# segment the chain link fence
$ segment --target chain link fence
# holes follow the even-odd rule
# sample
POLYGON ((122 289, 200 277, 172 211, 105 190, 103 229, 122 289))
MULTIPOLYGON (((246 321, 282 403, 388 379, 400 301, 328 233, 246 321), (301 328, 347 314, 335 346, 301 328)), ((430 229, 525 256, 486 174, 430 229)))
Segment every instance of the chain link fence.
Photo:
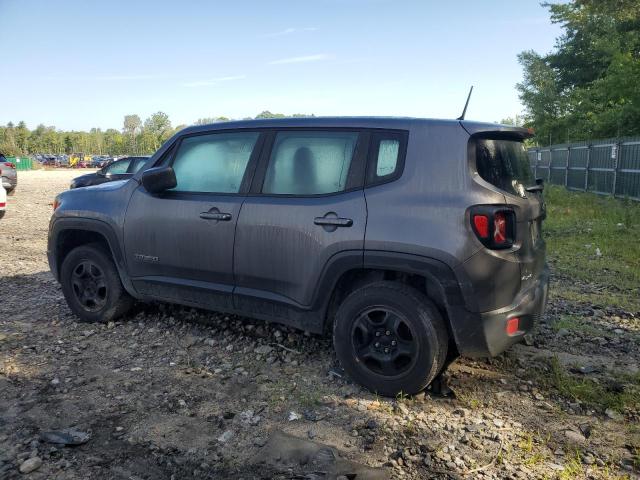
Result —
POLYGON ((589 191, 597 194, 631 198, 640 202, 640 137, 632 137, 591 141, 531 148, 528 151, 531 168, 536 178, 542 178, 549 183, 563 185, 570 190, 589 191))

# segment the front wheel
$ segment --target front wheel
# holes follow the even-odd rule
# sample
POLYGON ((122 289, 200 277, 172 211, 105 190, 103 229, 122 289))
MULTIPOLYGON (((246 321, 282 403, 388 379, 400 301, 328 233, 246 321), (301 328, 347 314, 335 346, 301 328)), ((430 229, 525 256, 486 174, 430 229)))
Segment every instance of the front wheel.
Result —
POLYGON ((427 387, 443 367, 447 356, 448 336, 445 324, 435 305, 421 292, 411 286, 389 281, 382 281, 365 286, 353 292, 342 302, 336 314, 333 332, 334 345, 338 359, 349 376, 372 392, 387 396, 394 396, 398 394, 415 394, 427 387))
POLYGON ((110 256, 100 244, 88 244, 73 249, 65 258, 61 267, 60 279, 64 296, 70 308, 83 322, 107 322, 117 318, 126 313, 133 304, 133 300, 127 293, 122 285, 115 265, 110 256))

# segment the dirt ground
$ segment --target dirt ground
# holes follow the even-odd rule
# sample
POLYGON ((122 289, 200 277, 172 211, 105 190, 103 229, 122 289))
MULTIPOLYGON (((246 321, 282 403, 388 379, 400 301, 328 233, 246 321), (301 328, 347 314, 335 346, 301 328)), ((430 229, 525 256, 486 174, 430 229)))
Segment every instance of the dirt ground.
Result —
POLYGON ((554 277, 548 314, 532 338, 495 359, 479 361, 459 360, 450 369, 450 385, 455 395, 439 399, 428 392, 413 398, 381 399, 351 383, 337 366, 329 340, 272 324, 162 304, 137 306, 129 316, 109 325, 79 323, 67 307, 59 287, 49 272, 45 254, 48 223, 55 194, 68 187, 69 181, 81 171, 20 171, 19 185, 0 224, 0 478, 115 479, 242 478, 330 479, 405 478, 636 478, 638 465, 638 411, 627 406, 605 408, 596 401, 587 403, 570 388, 562 389, 563 379, 580 388, 582 377, 613 396, 625 389, 624 379, 638 374, 640 358, 638 313, 556 300, 552 292, 569 280, 554 277), (46 433, 70 428, 88 436, 76 439, 80 445, 64 446, 46 433), (589 328, 557 327, 557 321, 567 315, 589 328))

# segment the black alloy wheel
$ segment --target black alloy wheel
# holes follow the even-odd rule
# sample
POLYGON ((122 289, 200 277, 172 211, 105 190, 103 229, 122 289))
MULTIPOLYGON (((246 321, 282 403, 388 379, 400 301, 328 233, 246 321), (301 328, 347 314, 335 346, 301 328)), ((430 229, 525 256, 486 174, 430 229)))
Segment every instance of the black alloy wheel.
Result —
POLYGON ((374 373, 388 377, 396 377, 403 374, 414 365, 418 351, 418 345, 413 332, 409 324, 402 314, 390 308, 382 306, 376 306, 362 312, 353 323, 352 334, 353 347, 357 357, 363 365, 374 373))

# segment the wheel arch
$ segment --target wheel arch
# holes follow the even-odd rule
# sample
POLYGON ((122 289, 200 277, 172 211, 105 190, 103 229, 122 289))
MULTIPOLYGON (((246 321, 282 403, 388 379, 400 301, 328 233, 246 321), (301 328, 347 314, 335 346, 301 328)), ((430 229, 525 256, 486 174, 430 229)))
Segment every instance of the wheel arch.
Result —
MULTIPOLYGON (((471 354, 475 351, 483 348, 480 321, 469 310, 473 308, 473 295, 469 294, 470 284, 465 284, 457 278, 452 268, 442 260, 397 252, 370 251, 364 252, 362 264, 358 266, 349 266, 344 262, 345 267, 334 278, 331 288, 325 289, 326 295, 325 307, 323 311, 323 326, 325 331, 331 328, 334 316, 342 300, 351 292, 368 284, 383 280, 395 281, 409 285, 426 294, 429 299, 433 301, 445 320, 452 346, 461 354, 471 354)), ((318 290, 323 291, 322 286, 318 290)))
POLYGON ((121 248, 116 235, 112 227, 103 221, 92 219, 73 218, 75 219, 57 219, 53 225, 49 237, 49 245, 48 252, 50 268, 55 277, 59 280, 61 264, 70 251, 79 246, 91 243, 101 243, 110 254, 116 266, 121 281, 126 291, 134 297, 138 297, 128 277, 121 248))

